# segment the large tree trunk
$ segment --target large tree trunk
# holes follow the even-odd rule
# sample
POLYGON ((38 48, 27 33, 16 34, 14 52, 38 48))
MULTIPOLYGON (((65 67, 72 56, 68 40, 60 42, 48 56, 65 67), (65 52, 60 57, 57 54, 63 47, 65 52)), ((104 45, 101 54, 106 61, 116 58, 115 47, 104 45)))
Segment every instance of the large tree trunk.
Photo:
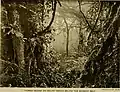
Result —
POLYGON ((24 49, 23 36, 21 31, 21 27, 19 23, 19 15, 17 9, 16 10, 17 6, 16 8, 17 5, 13 5, 9 6, 7 5, 6 9, 8 13, 8 20, 9 22, 12 26, 13 34, 11 34, 12 38, 12 43, 11 43, 13 46, 12 50, 13 48, 13 53, 10 53, 14 55, 14 58, 12 58, 14 63, 16 63, 19 67, 19 72, 21 72, 21 69, 24 69, 24 49))
POLYGON ((120 34, 119 36, 117 36, 119 32, 120 22, 120 7, 119 3, 117 3, 113 5, 110 17, 112 19, 109 19, 108 23, 105 24, 104 29, 104 30, 107 34, 104 39, 104 42, 103 42, 99 52, 98 53, 94 58, 90 60, 86 63, 85 70, 87 73, 87 75, 83 75, 81 79, 82 79, 82 81, 87 83, 90 84, 95 85, 95 87, 117 87, 118 89, 119 85, 119 66, 120 52, 119 54, 120 49, 118 48, 120 48, 119 43, 119 38, 120 34), (99 80, 99 84, 97 84, 98 82, 99 80), (91 67, 92 66, 94 67, 91 67), (113 85, 110 85, 111 84, 113 85))

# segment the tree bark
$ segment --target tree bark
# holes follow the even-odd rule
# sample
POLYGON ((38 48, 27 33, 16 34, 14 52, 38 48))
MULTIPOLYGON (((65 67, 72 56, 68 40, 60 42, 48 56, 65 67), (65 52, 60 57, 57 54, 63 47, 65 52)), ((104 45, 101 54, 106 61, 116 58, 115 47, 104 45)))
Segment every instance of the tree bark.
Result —
POLYGON ((25 64, 24 59, 24 49, 23 36, 21 32, 21 27, 19 23, 19 15, 17 9, 16 11, 16 6, 18 5, 12 5, 11 3, 11 6, 7 6, 6 8, 8 13, 8 17, 9 21, 8 19, 9 22, 12 26, 13 34, 11 34, 12 36, 12 43, 11 43, 13 46, 14 53, 13 51, 14 58, 13 59, 14 63, 16 63, 20 68, 18 70, 20 71, 17 73, 21 72, 21 68, 23 68, 24 70, 24 62, 25 64))

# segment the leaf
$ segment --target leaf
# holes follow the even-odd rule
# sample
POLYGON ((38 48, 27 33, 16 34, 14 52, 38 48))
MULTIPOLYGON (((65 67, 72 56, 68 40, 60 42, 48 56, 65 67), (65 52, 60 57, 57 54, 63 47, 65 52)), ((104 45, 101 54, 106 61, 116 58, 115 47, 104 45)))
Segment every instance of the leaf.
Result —
POLYGON ((16 37, 20 37, 23 38, 23 34, 19 32, 15 32, 16 37))

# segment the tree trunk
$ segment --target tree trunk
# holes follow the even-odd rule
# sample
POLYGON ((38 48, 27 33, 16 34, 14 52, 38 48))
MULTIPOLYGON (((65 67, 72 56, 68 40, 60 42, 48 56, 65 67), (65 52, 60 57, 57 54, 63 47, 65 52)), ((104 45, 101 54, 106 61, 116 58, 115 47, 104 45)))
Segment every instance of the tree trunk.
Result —
MULTIPOLYGON (((84 48, 81 46, 83 43, 83 39, 82 35, 83 37, 81 30, 82 32, 81 28, 82 24, 82 21, 80 21, 79 29, 79 33, 78 38, 79 36, 78 43, 78 52, 80 56, 81 54, 81 48, 84 48)), ((78 0, 79 6, 79 11, 81 14, 80 10, 81 12, 81 0, 80 1, 78 0)))
POLYGON ((66 36, 66 54, 68 57, 69 51, 69 30, 67 22, 64 17, 64 23, 65 21, 67 31, 66 34, 67 38, 66 36))
POLYGON ((12 26, 13 34, 11 34, 12 36, 12 43, 11 44, 13 45, 13 49, 14 53, 13 51, 14 56, 13 60, 15 64, 16 63, 19 67, 18 71, 19 70, 20 73, 22 68, 23 70, 24 68, 24 49, 23 36, 21 32, 21 27, 19 23, 19 15, 17 9, 16 11, 16 6, 18 5, 10 5, 12 6, 7 6, 6 8, 8 13, 8 17, 9 21, 8 19, 9 22, 12 26))

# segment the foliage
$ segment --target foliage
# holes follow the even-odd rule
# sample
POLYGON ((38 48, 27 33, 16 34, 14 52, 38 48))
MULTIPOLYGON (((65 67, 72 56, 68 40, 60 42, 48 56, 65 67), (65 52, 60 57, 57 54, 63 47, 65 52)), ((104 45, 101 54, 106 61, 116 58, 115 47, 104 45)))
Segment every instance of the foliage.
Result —
MULTIPOLYGON (((82 79, 83 85, 82 84, 83 88, 85 86, 92 87, 93 84, 95 88, 96 87, 117 87, 119 86, 118 79, 118 69, 117 65, 119 61, 119 51, 118 53, 119 47, 119 43, 117 37, 116 39, 117 33, 115 36, 115 32, 116 32, 120 31, 116 28, 118 28, 118 26, 113 24, 119 23, 116 21, 119 21, 119 14, 120 10, 119 9, 119 5, 118 3, 114 4, 114 5, 110 3, 109 5, 111 5, 108 7, 112 7, 111 14, 109 17, 113 19, 109 19, 108 17, 108 20, 102 28, 103 30, 98 31, 103 35, 104 34, 104 37, 100 37, 105 41, 100 42, 101 44, 100 48, 94 49, 96 48, 92 49, 97 51, 97 53, 91 53, 94 55, 91 55, 87 63, 86 62, 85 71, 86 73, 83 75, 81 79, 82 79), (107 36, 105 36, 106 33, 107 33, 107 36), (113 13, 114 10, 114 15, 113 13), (105 32, 105 34, 104 33, 102 32, 105 32), (88 78, 89 76, 89 80, 88 78)), ((93 39, 89 41, 91 41, 92 44, 94 40, 92 40, 96 38, 93 35, 93 39)), ((95 35, 100 35, 98 34, 92 34, 95 35)), ((95 42, 94 44, 96 45, 95 42)), ((104 7, 106 7, 105 5, 104 7)), ((97 39, 96 41, 98 41, 97 39)))
MULTIPOLYGON (((16 59, 12 58, 17 56, 14 55, 17 53, 13 52, 14 53, 9 52, 14 56, 9 58, 11 59, 7 59, 9 55, 5 57, 6 53, 5 56, 3 53, 2 59, 8 60, 8 62, 2 62, 5 63, 4 69, 8 77, 8 78, 5 83, 9 84, 12 81, 14 81, 14 83, 10 85, 13 86, 33 86, 37 85, 35 79, 37 74, 46 69, 48 68, 45 66, 49 65, 48 70, 51 68, 52 61, 54 63, 55 60, 51 60, 55 57, 50 56, 47 49, 52 39, 52 34, 50 33, 52 29, 46 29, 47 28, 45 23, 43 23, 49 16, 50 10, 51 12, 53 7, 53 10, 56 8, 55 4, 56 4, 56 1, 54 0, 54 2, 52 1, 48 1, 42 2, 36 5, 32 4, 26 4, 25 6, 25 3, 18 4, 18 6, 15 5, 17 4, 3 4, 3 15, 4 13, 6 17, 3 16, 3 18, 6 18, 4 22, 4 20, 2 20, 3 26, 2 32, 8 28, 10 29, 8 31, 8 32, 3 33, 3 35, 4 36, 4 34, 8 34, 6 36, 6 38, 10 39, 7 37, 10 36, 11 41, 7 41, 11 44, 8 45, 12 45, 14 44, 14 40, 13 36, 16 37, 21 37, 22 35, 22 39, 24 42, 25 61, 25 65, 24 68, 26 69, 22 70, 20 69, 21 72, 16 72, 19 70, 14 70, 14 68, 15 67, 11 67, 11 63, 16 59), (17 24, 13 29, 14 24, 9 24, 10 20, 6 19, 8 18, 13 18, 15 17, 7 14, 14 12, 14 10, 15 8, 18 13, 19 13, 19 21, 16 22, 19 23, 17 27, 17 24), (16 31, 16 28, 18 28, 18 26, 21 26, 22 31, 21 33, 16 31), (27 13, 24 14, 22 13, 22 10, 27 13), (21 19, 24 15, 25 19, 26 20, 21 19), (6 24, 7 24, 12 25, 10 27, 7 25, 6 27, 6 24), (45 29, 47 30, 45 34, 44 33, 45 30, 43 29, 45 29), (55 3, 54 5, 51 4, 54 3, 55 3), (48 33, 47 35, 47 31, 49 31, 48 33), (9 21, 6 22, 6 20, 7 20, 9 21), (24 39, 23 37, 24 34, 24 39), (5 64, 7 63, 8 65, 5 64), (14 8, 13 10, 13 6, 14 8), (4 23, 5 21, 6 23, 4 23), (29 29, 29 33, 28 31, 29 29), (12 68, 12 70, 10 69, 12 68), (25 75, 27 76, 24 76, 25 75)), ((6 43, 3 36, 2 42, 3 42, 3 46, 5 45, 6 47, 6 43)), ((22 62, 20 61, 16 62, 15 60, 15 64, 19 67, 18 62, 22 62)), ((14 46, 10 48, 8 48, 8 51, 12 50, 14 46)), ((2 52, 7 53, 7 49, 2 52)), ((46 24, 50 27, 51 24, 46 24)), ((3 81, 3 86, 4 84, 4 79, 3 81)), ((18 39, 17 43, 19 41, 18 39)), ((52 20, 53 22, 53 17, 52 20)), ((13 22, 15 21, 14 19, 13 22)), ((17 69, 19 69, 18 67, 17 69)))
MULTIPOLYGON (((81 10, 79 13, 68 7, 69 11, 75 15, 79 18, 85 20, 81 25, 85 27, 85 31, 90 32, 88 37, 87 46, 82 43, 80 49, 88 49, 81 52, 86 53, 81 56, 77 55, 70 55, 66 56, 63 52, 62 54, 58 53, 51 47, 51 43, 54 39, 52 32, 56 31, 51 27, 51 26, 54 19, 56 7, 58 0, 42 0, 44 1, 37 4, 28 4, 22 3, 18 4, 3 4, 2 9, 2 49, 3 47, 2 53, 2 57, 1 61, 3 64, 3 70, 1 76, 3 86, 20 87, 78 87, 118 87, 118 75, 119 53, 119 37, 118 32, 119 34, 120 8, 119 3, 115 3, 109 2, 110 3, 102 2, 97 2, 93 3, 91 8, 88 11, 88 13, 85 17, 81 10), (24 60, 25 66, 24 64, 22 68, 18 63, 22 61, 17 61, 16 58, 18 58, 16 54, 15 49, 19 49, 14 47, 15 42, 19 43, 22 38, 24 49, 24 60), (9 16, 11 15, 8 13, 14 14, 17 16, 9 16), (16 42, 15 38, 20 38, 16 42), (16 12, 14 13, 14 8, 16 12), (20 29, 22 31, 17 31, 20 29), (52 14, 52 17, 49 15, 52 14), (24 15, 24 20, 23 18, 24 15)), ((61 6, 60 2, 59 3, 61 6)))

